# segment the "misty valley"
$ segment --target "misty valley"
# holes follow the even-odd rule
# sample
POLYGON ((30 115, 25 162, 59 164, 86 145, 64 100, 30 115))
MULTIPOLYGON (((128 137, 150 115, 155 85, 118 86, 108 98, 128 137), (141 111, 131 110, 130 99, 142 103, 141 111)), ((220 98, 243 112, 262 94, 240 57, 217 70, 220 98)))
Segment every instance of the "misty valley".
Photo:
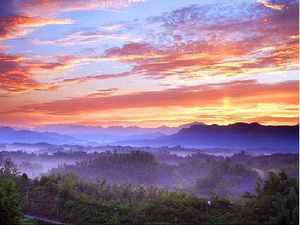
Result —
MULTIPOLYGON (((116 146, 97 147, 67 146, 65 149, 64 146, 47 145, 39 144, 37 145, 31 144, 24 145, 33 149, 40 149, 30 153, 23 150, 9 151, 1 151, 1 165, 4 165, 6 159, 10 159, 17 167, 20 174, 25 174, 32 179, 41 179, 42 176, 75 173, 78 180, 89 182, 96 183, 103 179, 110 183, 115 183, 119 185, 126 183, 148 187, 167 188, 174 190, 178 188, 184 190, 189 193, 208 198, 213 192, 219 196, 232 199, 241 197, 245 190, 253 194, 256 182, 258 178, 267 178, 270 172, 280 173, 283 169, 291 178, 297 178, 299 174, 298 158, 298 154, 288 153, 270 153, 264 154, 262 149, 260 154, 256 155, 252 155, 245 151, 240 151, 237 149, 207 149, 201 151, 196 149, 186 149, 179 146, 172 147, 150 148, 151 147, 140 148, 116 146), (223 151, 228 156, 221 156, 220 151, 223 151), (175 154, 177 150, 180 154, 175 154), (235 152, 230 154, 227 152, 235 152), (185 156, 181 155, 185 152, 185 156)), ((21 144, 8 145, 8 148, 21 148, 21 144)))
MULTIPOLYGON (((0 195, 3 214, 1 224, 50 224, 54 223, 81 224, 274 224, 298 224, 299 214, 298 194, 299 160, 298 149, 293 143, 299 133, 298 126, 276 128, 280 131, 265 131, 271 128, 255 124, 239 124, 229 127, 221 127, 235 139, 233 132, 239 133, 238 138, 246 138, 245 131, 250 138, 243 142, 243 148, 227 147, 228 141, 212 140, 204 137, 203 133, 209 134, 213 128, 215 137, 224 135, 219 127, 190 124, 189 127, 182 128, 174 134, 164 134, 163 140, 174 140, 174 136, 186 140, 193 138, 195 143, 202 141, 213 147, 199 148, 174 145, 157 146, 163 136, 137 140, 133 143, 149 143, 143 146, 98 143, 94 141, 82 143, 53 143, 39 142, 33 143, 32 139, 23 139, 23 143, 18 141, 20 137, 17 130, 2 126, 2 143, 0 147, 0 195), (273 147, 270 143, 276 135, 282 138, 289 135, 285 140, 286 146, 273 147), (245 148, 251 139, 257 139, 264 132, 264 145, 257 147, 257 143, 245 148), (5 203, 12 201, 9 211, 5 210, 5 203), (5 143, 5 131, 9 137, 10 142, 5 143), (23 219, 23 215, 40 217, 23 219), (48 222, 42 219, 53 219, 48 222)), ((21 130, 23 134, 33 132, 35 136, 41 134, 37 131, 21 130)), ((52 134, 52 137, 65 134, 52 134)))

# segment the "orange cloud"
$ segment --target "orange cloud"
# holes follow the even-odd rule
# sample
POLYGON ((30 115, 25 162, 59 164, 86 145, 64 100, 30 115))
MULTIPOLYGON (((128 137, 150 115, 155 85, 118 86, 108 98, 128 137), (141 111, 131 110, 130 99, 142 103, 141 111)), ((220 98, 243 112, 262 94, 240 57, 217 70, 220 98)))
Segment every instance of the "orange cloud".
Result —
MULTIPOLYGON (((227 20, 211 24, 197 24, 198 17, 202 16, 202 10, 192 6, 166 15, 161 18, 157 18, 152 21, 163 21, 166 32, 159 35, 173 35, 174 29, 184 37, 190 30, 199 31, 203 30, 212 32, 205 41, 201 39, 185 42, 175 41, 170 45, 158 45, 147 43, 128 43, 121 47, 107 49, 103 55, 87 57, 67 56, 59 57, 57 63, 39 63, 35 65, 31 63, 30 67, 36 70, 68 68, 86 62, 96 62, 119 61, 133 65, 131 73, 154 79, 161 79, 175 75, 182 80, 191 80, 209 76, 236 77, 250 76, 277 71, 280 72, 298 68, 299 39, 289 37, 295 37, 297 32, 296 10, 295 6, 289 6, 289 11, 285 10, 279 14, 262 12, 261 17, 248 21, 227 20), (248 30, 255 34, 253 38, 241 36, 240 40, 231 40, 234 33, 242 30, 247 25, 248 30), (187 15, 198 10, 200 14, 197 18, 187 15), (268 25, 260 25, 259 20, 268 20, 268 25), (224 35, 225 42, 215 37, 219 35, 224 35), (172 24, 175 20, 176 24, 172 24)), ((33 40, 41 43, 69 45, 91 43, 96 42, 103 38, 123 38, 115 36, 92 33, 85 33, 81 31, 55 41, 47 41, 33 40)), ((14 24, 13 27, 41 26, 49 24, 56 21, 41 21, 39 25, 36 21, 36 17, 24 17, 7 18, 8 23, 14 24)), ((79 83, 86 82, 96 79, 104 79, 128 76, 129 73, 116 75, 112 74, 65 79, 62 83, 79 83)), ((33 5, 38 7, 39 4, 49 7, 66 7, 78 4, 71 1, 41 1, 33 5)), ((60 21, 67 23, 71 21, 60 21)))
POLYGON ((33 78, 35 76, 34 71, 46 71, 55 70, 62 67, 62 69, 65 65, 58 63, 48 63, 36 61, 26 61, 24 56, 16 56, 5 54, 0 51, 0 89, 4 90, 10 94, 15 94, 26 93, 35 91, 48 90, 56 90, 62 87, 61 84, 55 83, 43 83, 35 81, 33 78))
MULTIPOLYGON (((167 76, 178 75, 182 80, 212 76, 233 77, 251 76, 273 72, 282 72, 299 68, 299 40, 298 36, 299 30, 299 15, 298 4, 292 1, 287 3, 287 7, 282 11, 271 11, 261 7, 253 6, 250 8, 245 8, 245 11, 254 10, 256 16, 248 17, 246 12, 243 19, 236 19, 237 15, 229 16, 225 14, 223 18, 218 15, 205 14, 214 10, 207 6, 192 6, 176 10, 157 17, 150 18, 147 22, 156 24, 158 23, 164 31, 156 33, 153 37, 157 43, 165 43, 165 40, 170 40, 169 44, 162 44, 134 43, 126 44, 121 48, 111 48, 106 51, 106 56, 117 57, 139 55, 141 58, 133 58, 127 63, 135 63, 134 72, 139 72, 142 74, 156 78, 163 78, 167 76), (142 54, 154 56, 164 56, 161 58, 149 57, 145 59, 142 54), (204 19, 208 17, 210 22, 206 23, 204 19), (174 37, 180 35, 179 39, 174 37), (189 41, 181 41, 185 39, 189 41)), ((232 13, 238 12, 242 14, 240 8, 232 13)), ((231 8, 227 11, 233 11, 231 8)), ((123 62, 127 62, 125 58, 123 62)))
POLYGON ((299 123, 299 117, 289 117, 285 116, 281 117, 263 116, 265 117, 255 117, 243 120, 246 122, 250 122, 248 123, 255 122, 266 124, 270 124, 274 125, 276 124, 280 125, 285 124, 291 124, 295 125, 295 124, 299 123))
MULTIPOLYGON (((12 117, 19 121, 23 119, 54 122, 61 121, 77 122, 83 120, 87 123, 93 120, 112 123, 163 123, 168 120, 172 123, 188 122, 200 116, 207 123, 235 121, 256 121, 266 123, 292 123, 298 120, 299 109, 299 86, 297 81, 290 81, 274 84, 262 84, 252 80, 177 88, 160 91, 141 92, 121 95, 118 89, 92 90, 88 92, 82 89, 91 87, 86 82, 134 76, 146 83, 151 79, 161 79, 168 85, 173 86, 172 82, 195 81, 191 84, 198 84, 200 79, 245 77, 271 73, 280 73, 299 69, 299 6, 297 1, 288 1, 284 4, 258 0, 259 4, 251 4, 244 8, 226 8, 223 4, 221 12, 215 13, 214 5, 194 5, 146 19, 147 26, 140 26, 143 41, 135 39, 119 47, 108 48, 102 55, 96 55, 96 50, 86 57, 72 55, 44 60, 38 59, 29 60, 22 56, 14 56, 0 52, 0 87, 5 93, 25 93, 43 90, 56 90, 69 85, 82 88, 79 93, 85 93, 86 97, 41 103, 26 104, 10 112, 12 117), (128 64, 131 70, 123 73, 88 76, 83 75, 73 78, 56 78, 56 82, 39 83, 35 78, 41 73, 50 77, 56 74, 56 70, 71 68, 92 62, 109 62, 116 61, 128 64), (152 25, 159 29, 153 30, 152 25)), ((23 15, 8 15, 0 17, 0 40, 20 37, 33 32, 35 27, 63 24, 70 24, 75 21, 67 19, 59 19, 57 13, 78 10, 102 9, 117 10, 141 1, 127 0, 80 1, 62 0, 18 0, 16 6, 23 15)), ((64 49, 71 45, 94 43, 106 38, 127 40, 128 36, 114 33, 121 25, 98 27, 103 30, 92 33, 80 31, 56 40, 31 40, 31 43, 64 45, 64 49)), ((71 76, 79 75, 79 70, 71 76)), ((126 35, 126 26, 122 30, 126 35)), ((131 27, 137 22, 132 22, 131 27)), ((1 121, 5 121, 3 115, 1 121)))
POLYGON ((45 18, 38 16, 31 17, 27 16, 19 15, 10 15, 8 16, 0 17, 0 41, 6 39, 17 38, 33 32, 33 31, 34 30, 29 28, 41 27, 49 25, 54 25, 71 24, 75 21, 68 19, 49 18, 45 18))
POLYGON ((270 3, 266 0, 257 0, 257 2, 263 5, 268 8, 275 9, 273 10, 278 10, 280 11, 284 9, 285 5, 274 5, 270 3))
POLYGON ((200 85, 191 87, 185 86, 179 88, 160 91, 141 92, 137 93, 119 95, 118 91, 114 95, 106 96, 105 92, 113 92, 116 90, 99 90, 99 94, 84 97, 58 101, 54 101, 45 103, 25 104, 6 113, 0 113, 0 121, 5 124, 11 124, 15 122, 21 124, 62 123, 76 123, 94 125, 124 125, 157 126, 162 124, 173 125, 177 125, 195 120, 202 121, 208 124, 218 123, 219 124, 226 124, 238 121, 249 122, 257 121, 264 124, 294 124, 298 123, 299 117, 299 110, 298 106, 299 96, 299 86, 297 81, 284 82, 275 84, 259 83, 252 80, 218 83, 210 85, 200 85), (7 121, 8 114, 10 115, 7 121))
POLYGON ((106 50, 105 56, 97 60, 118 60, 126 63, 135 63, 132 73, 147 75, 153 78, 165 78, 165 76, 177 75, 183 78, 201 77, 202 72, 213 76, 226 76, 230 77, 235 76, 248 76, 277 71, 284 71, 298 68, 299 45, 298 40, 294 41, 290 41, 281 45, 270 46, 268 51, 262 50, 258 53, 257 47, 251 43, 256 41, 247 39, 243 41, 230 43, 217 43, 210 45, 203 46, 200 41, 191 42, 188 44, 177 45, 172 48, 159 47, 146 44, 127 44, 120 48, 114 48, 106 50), (192 52, 187 49, 194 47, 192 52), (245 49, 243 46, 252 46, 245 49))
POLYGON ((2 21, 15 27, 40 27, 50 25, 57 25, 72 24, 75 22, 70 19, 62 19, 56 18, 58 19, 49 18, 45 18, 38 16, 32 17, 22 16, 18 15, 20 16, 11 16, 5 17, 2 21))
POLYGON ((83 113, 94 112, 116 109, 154 107, 170 107, 174 106, 189 107, 204 107, 219 106, 224 103, 224 98, 231 99, 231 106, 233 110, 241 105, 249 107, 255 107, 261 104, 266 104, 271 103, 277 105, 283 104, 286 105, 298 105, 299 99, 299 89, 298 82, 294 81, 272 84, 259 84, 251 80, 247 81, 240 81, 210 85, 201 85, 193 87, 184 87, 175 89, 171 89, 163 91, 143 92, 124 95, 106 97, 92 98, 76 98, 69 100, 64 100, 38 104, 27 105, 19 109, 29 112, 40 112, 51 115, 71 115, 83 113))

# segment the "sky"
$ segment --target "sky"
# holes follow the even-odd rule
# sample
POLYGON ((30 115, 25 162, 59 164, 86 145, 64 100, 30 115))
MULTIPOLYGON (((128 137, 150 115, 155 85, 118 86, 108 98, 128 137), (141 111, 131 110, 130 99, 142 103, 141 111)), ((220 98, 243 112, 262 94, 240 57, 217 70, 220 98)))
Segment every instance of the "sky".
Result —
POLYGON ((112 126, 117 125, 128 126, 157 127, 162 125, 175 126, 195 121, 223 125, 238 122, 257 122, 267 125, 293 125, 299 122, 299 2, 294 0, 120 0, 0 0, 0 124, 9 126, 32 127, 49 124, 77 124, 97 126, 112 126))

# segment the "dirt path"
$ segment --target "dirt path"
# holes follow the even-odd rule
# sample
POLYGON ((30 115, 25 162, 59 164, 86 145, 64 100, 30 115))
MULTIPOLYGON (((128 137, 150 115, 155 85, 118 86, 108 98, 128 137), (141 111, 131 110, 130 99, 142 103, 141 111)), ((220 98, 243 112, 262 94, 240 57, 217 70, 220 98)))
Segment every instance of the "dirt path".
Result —
POLYGON ((45 222, 51 224, 56 224, 61 225, 66 224, 58 221, 51 220, 43 217, 41 217, 29 215, 24 215, 25 218, 32 219, 45 222))

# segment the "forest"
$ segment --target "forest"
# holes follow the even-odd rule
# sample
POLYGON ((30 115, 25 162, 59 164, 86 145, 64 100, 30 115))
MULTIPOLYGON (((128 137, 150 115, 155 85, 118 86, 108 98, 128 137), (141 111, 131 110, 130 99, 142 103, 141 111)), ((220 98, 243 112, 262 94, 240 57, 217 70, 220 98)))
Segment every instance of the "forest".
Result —
POLYGON ((211 155, 200 152, 183 156, 173 154, 167 151, 148 152, 135 150, 119 153, 116 149, 112 151, 94 152, 78 151, 43 153, 29 153, 22 151, 9 152, 3 150, 0 155, 1 163, 0 182, 1 224, 35 224, 36 222, 23 219, 23 215, 37 215, 67 223, 76 224, 298 224, 299 214, 299 187, 298 183, 299 169, 298 154, 291 154, 251 155, 243 151, 228 157, 211 155), (59 157, 64 162, 42 174, 35 177, 29 177, 26 172, 32 171, 46 163, 54 160, 59 157))

